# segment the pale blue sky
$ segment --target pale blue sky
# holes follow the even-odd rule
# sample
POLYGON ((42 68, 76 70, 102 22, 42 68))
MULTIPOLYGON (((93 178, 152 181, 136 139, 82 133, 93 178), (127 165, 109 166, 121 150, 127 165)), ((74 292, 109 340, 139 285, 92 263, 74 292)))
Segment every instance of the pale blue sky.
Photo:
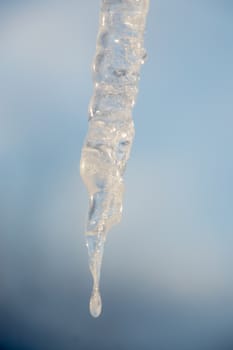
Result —
POLYGON ((0 246, 2 285, 0 293, 0 305, 3 310, 0 324, 4 334, 0 340, 8 348, 55 349, 92 349, 92 343, 102 349, 156 349, 172 349, 222 350, 223 346, 233 344, 231 333, 233 314, 232 250, 233 246, 233 184, 232 136, 233 122, 233 44, 233 7, 230 1, 172 0, 151 1, 145 42, 149 57, 142 69, 139 95, 134 111, 136 137, 126 175, 126 189, 123 220, 109 235, 105 252, 101 285, 103 294, 104 312, 101 320, 93 321, 88 314, 88 302, 91 285, 83 234, 83 230, 87 207, 87 194, 79 176, 79 161, 81 148, 87 128, 87 108, 92 91, 90 66, 94 55, 100 1, 49 0, 45 1, 0 1, 0 246), (102 336, 107 328, 109 337, 102 336))

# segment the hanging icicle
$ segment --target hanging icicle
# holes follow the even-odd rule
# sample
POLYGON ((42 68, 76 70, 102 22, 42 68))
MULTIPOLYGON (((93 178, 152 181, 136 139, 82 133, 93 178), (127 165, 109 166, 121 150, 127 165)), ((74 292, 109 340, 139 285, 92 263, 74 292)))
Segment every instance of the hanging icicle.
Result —
POLYGON ((89 257, 89 264, 93 279, 93 289, 90 301, 90 311, 93 317, 97 317, 101 314, 102 304, 99 289, 100 272, 106 235, 110 228, 121 220, 123 191, 124 191, 123 176, 134 136, 134 124, 132 118, 132 110, 137 95, 140 67, 144 62, 146 55, 143 45, 146 17, 150 0, 102 0, 99 29, 97 41, 96 53, 93 65, 94 92, 89 107, 89 127, 87 135, 82 151, 80 168, 82 178, 88 190, 90 203, 86 231, 86 239, 89 257))

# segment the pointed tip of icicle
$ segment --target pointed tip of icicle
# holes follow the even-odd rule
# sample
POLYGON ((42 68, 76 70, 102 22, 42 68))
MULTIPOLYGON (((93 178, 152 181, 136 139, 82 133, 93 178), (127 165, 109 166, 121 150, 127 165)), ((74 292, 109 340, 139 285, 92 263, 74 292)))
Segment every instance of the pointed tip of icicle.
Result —
POLYGON ((97 318, 101 315, 102 309, 102 304, 101 297, 99 291, 94 291, 92 294, 90 301, 89 307, 90 313, 93 316, 91 317, 97 318))
POLYGON ((90 314, 95 318, 99 317, 102 311, 102 303, 100 294, 99 289, 99 284, 101 267, 104 247, 105 237, 102 233, 97 235, 87 235, 87 245, 89 257, 89 265, 90 269, 93 279, 93 289, 91 297, 89 306, 90 314))

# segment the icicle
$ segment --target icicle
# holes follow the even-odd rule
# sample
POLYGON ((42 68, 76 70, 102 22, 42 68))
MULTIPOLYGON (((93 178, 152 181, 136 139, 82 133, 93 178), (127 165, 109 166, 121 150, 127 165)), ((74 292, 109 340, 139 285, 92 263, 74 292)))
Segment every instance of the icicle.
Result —
POLYGON ((102 307, 99 286, 100 272, 106 235, 110 228, 121 220, 123 191, 124 192, 123 175, 129 155, 134 136, 134 124, 132 118, 132 111, 138 90, 140 66, 144 63, 146 55, 143 45, 143 41, 146 17, 150 0, 102 0, 102 4, 95 59, 93 65, 94 92, 89 107, 89 127, 87 135, 82 151, 80 168, 82 178, 89 192, 90 204, 86 230, 86 237, 89 256, 89 264, 93 279, 93 290, 90 302, 90 311, 93 317, 99 317, 102 307))

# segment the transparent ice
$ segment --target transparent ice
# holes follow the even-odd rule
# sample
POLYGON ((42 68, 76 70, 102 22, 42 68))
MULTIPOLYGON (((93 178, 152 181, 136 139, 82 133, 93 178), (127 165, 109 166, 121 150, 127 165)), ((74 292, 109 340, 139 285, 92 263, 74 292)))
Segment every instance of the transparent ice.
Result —
POLYGON ((146 58, 143 42, 146 18, 149 4, 149 0, 102 0, 100 19, 95 58, 93 64, 93 73, 94 89, 89 108, 89 127, 82 151, 80 167, 81 175, 89 194, 89 210, 86 228, 86 241, 89 257, 89 264, 93 279, 93 289, 90 301, 90 312, 94 318, 101 314, 102 304, 99 289, 100 272, 106 235, 110 228, 121 220, 122 210, 122 202, 124 189, 123 176, 134 137, 134 124, 132 118, 132 111, 137 94, 140 69, 146 58))

